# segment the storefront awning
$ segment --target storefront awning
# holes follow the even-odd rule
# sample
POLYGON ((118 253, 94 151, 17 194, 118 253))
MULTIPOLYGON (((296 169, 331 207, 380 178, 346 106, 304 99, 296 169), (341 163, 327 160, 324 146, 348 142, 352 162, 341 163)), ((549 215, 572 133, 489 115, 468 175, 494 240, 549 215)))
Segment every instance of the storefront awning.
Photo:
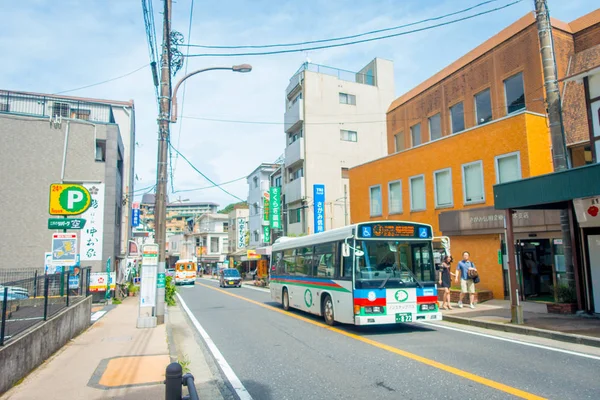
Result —
POLYGON ((568 202, 574 199, 583 198, 600 195, 600 163, 581 167, 506 183, 494 185, 494 207, 499 210, 510 209, 562 209, 567 207, 568 202))

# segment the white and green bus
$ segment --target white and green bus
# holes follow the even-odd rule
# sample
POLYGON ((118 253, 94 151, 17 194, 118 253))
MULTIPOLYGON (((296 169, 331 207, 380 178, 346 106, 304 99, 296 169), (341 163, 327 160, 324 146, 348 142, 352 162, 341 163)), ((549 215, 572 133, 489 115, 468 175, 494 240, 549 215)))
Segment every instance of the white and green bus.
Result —
POLYGON ((270 289, 272 299, 282 304, 285 310, 293 308, 322 316, 327 324, 331 325, 335 322, 359 325, 391 324, 442 319, 437 302, 436 271, 434 259, 432 229, 430 225, 396 221, 361 223, 299 238, 281 237, 273 244, 270 273, 270 289))

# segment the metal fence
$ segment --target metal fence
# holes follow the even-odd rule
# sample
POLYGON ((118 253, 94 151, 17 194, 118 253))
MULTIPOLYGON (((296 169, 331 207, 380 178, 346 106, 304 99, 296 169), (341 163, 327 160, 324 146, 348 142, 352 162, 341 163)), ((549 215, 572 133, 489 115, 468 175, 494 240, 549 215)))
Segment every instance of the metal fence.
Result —
MULTIPOLYGON (((0 333, 0 345, 3 345, 37 324, 45 321, 66 308, 89 295, 90 266, 73 272, 69 271, 55 274, 40 274, 35 270, 33 276, 18 280, 5 281, 0 284, 0 308, 1 312, 0 333)), ((17 272, 13 271, 13 276, 18 276, 17 272)), ((2 277, 8 276, 5 271, 2 277)))
POLYGON ((0 113, 6 113, 33 116, 42 117, 58 117, 84 120, 92 122, 109 123, 115 123, 111 105, 85 101, 57 96, 50 96, 27 93, 0 90, 0 113))

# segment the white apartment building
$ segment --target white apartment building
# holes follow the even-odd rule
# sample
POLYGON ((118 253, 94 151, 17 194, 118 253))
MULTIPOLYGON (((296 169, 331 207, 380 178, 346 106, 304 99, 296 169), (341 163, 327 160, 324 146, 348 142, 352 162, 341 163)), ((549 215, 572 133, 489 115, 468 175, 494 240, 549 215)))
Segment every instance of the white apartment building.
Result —
POLYGON ((250 237, 249 242, 249 248, 255 249, 266 244, 270 244, 270 240, 264 240, 269 239, 270 231, 265 233, 265 229, 269 229, 268 216, 265 219, 265 212, 264 203, 265 193, 268 193, 270 188, 270 175, 279 168, 279 164, 261 163, 247 178, 249 189, 247 200, 250 212, 249 217, 248 228, 250 237))
POLYGON ((229 218, 228 214, 210 213, 205 213, 198 218, 198 222, 194 226, 194 231, 191 236, 195 238, 196 250, 196 254, 198 265, 203 267, 207 271, 216 268, 223 268, 229 246, 228 242, 229 218))
POLYGON ((282 204, 286 223, 286 233, 293 235, 314 233, 319 219, 323 231, 349 224, 350 217, 348 169, 387 154, 386 128, 386 112, 394 97, 394 85, 393 62, 376 58, 357 73, 305 62, 292 77, 286 91, 285 132, 286 136, 285 169, 282 204), (324 202, 316 205, 319 218, 315 219, 314 185, 324 185, 324 202))

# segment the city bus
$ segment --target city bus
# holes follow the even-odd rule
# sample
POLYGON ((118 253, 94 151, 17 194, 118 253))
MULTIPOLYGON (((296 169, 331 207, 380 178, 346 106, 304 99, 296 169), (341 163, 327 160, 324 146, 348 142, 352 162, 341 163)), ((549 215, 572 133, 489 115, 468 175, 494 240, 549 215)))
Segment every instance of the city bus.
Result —
POLYGON ((438 306, 435 263, 439 263, 440 253, 434 259, 432 227, 429 225, 397 221, 361 223, 299 238, 281 237, 272 246, 270 285, 271 298, 282 305, 285 311, 293 308, 321 316, 329 326, 337 322, 345 324, 364 325, 392 324, 434 320, 438 321, 442 319, 438 306))

